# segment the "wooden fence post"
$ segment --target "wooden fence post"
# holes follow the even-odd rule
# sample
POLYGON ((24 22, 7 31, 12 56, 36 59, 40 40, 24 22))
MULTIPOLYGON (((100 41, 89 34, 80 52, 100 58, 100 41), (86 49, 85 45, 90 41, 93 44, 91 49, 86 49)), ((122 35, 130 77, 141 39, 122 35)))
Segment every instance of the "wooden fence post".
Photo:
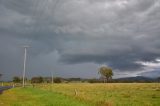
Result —
POLYGON ((75 96, 79 95, 78 94, 76 89, 73 91, 75 92, 75 96))

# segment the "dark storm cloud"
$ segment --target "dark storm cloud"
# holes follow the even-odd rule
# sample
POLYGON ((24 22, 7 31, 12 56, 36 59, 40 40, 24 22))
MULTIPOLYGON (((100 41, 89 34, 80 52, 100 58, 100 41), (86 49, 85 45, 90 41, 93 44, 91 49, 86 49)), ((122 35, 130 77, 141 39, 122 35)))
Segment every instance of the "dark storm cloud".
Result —
MULTIPOLYGON (((23 54, 21 47, 26 44, 30 45, 32 47, 29 50, 30 57, 30 61, 37 62, 37 67, 43 67, 44 71, 48 67, 40 63, 42 65, 38 65, 38 60, 36 57, 44 57, 52 52, 56 52, 59 57, 56 62, 52 62, 57 65, 61 63, 59 62, 66 63, 69 65, 76 64, 85 64, 89 63, 102 64, 106 64, 118 70, 125 71, 130 71, 141 70, 144 66, 141 64, 137 63, 137 61, 155 61, 155 59, 160 58, 160 15, 160 0, 66 0, 5 0, 0 0, 0 42, 1 46, 0 51, 0 64, 1 62, 0 68, 6 72, 6 73, 13 68, 7 68, 7 61, 5 64, 4 60, 9 61, 11 67, 13 66, 15 70, 20 70, 16 64, 11 65, 15 61, 19 61, 19 65, 21 60, 17 57, 23 54)), ((35 70, 34 64, 30 70, 35 70)), ((88 70, 86 69, 82 67, 82 70, 88 70)), ((54 59, 57 56, 53 55, 54 59)), ((11 72, 14 73, 15 71, 11 72)))
MULTIPOLYGON (((62 60, 63 62, 63 60, 70 63, 93 61, 99 63, 109 63, 110 65, 119 69, 130 68, 134 70, 134 68, 138 68, 143 67, 139 64, 135 63, 135 61, 153 61, 160 56, 159 51, 160 53, 160 48, 158 47, 160 44, 159 40, 160 38, 160 34, 159 36, 160 31, 157 29, 160 27, 159 22, 160 12, 156 10, 160 8, 158 0, 152 1, 149 0, 144 2, 143 0, 139 1, 133 1, 131 0, 127 1, 123 0, 122 2, 118 2, 117 0, 117 4, 119 4, 119 10, 111 7, 110 8, 108 7, 110 11, 106 12, 110 15, 111 12, 113 16, 110 16, 100 13, 96 16, 93 18, 98 17, 102 15, 101 19, 105 15, 105 19, 100 21, 102 21, 102 23, 99 22, 99 24, 95 24, 95 28, 94 30, 94 25, 91 25, 92 29, 87 29, 90 30, 88 37, 90 37, 89 40, 84 40, 88 38, 85 36, 83 40, 75 43, 77 43, 77 45, 82 45, 78 48, 74 47, 66 53, 64 53, 62 60), (113 18, 111 19, 107 19, 108 18, 113 18), (124 6, 123 4, 124 1, 124 6)), ((92 18, 89 19, 92 20, 92 18)), ((98 20, 93 20, 96 21, 98 20)))

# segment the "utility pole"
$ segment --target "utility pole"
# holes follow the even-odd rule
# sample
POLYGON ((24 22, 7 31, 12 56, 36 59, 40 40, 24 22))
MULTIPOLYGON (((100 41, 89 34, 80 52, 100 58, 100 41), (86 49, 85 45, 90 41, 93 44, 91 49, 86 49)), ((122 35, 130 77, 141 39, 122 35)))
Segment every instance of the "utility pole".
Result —
POLYGON ((23 72, 23 87, 25 87, 25 77, 26 69, 26 65, 27 53, 27 48, 30 46, 24 46, 24 59, 23 72))

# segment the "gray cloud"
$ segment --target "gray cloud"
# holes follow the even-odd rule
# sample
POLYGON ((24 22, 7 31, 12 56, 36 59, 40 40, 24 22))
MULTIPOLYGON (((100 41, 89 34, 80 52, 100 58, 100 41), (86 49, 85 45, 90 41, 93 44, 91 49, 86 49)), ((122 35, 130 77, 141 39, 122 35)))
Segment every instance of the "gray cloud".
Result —
MULTIPOLYGON (((42 72, 49 67, 52 70, 61 70, 56 73, 62 73, 61 67, 78 66, 75 64, 83 64, 81 70, 85 70, 87 74, 93 69, 85 66, 89 63, 94 63, 94 67, 101 64, 106 64, 110 66, 115 70, 119 70, 123 72, 128 71, 134 71, 141 70, 144 66, 140 64, 136 63, 136 61, 155 61, 155 59, 160 58, 160 22, 160 1, 158 0, 88 0, 68 0, 70 1, 62 0, 29 0, 31 1, 23 0, 0 0, 0 42, 1 46, 0 51, 0 67, 3 72, 8 73, 12 70, 20 70, 21 60, 23 59, 23 52, 22 45, 28 44, 32 47, 29 48, 30 62, 33 63, 29 70, 38 70, 43 68, 42 72), (59 57, 55 62, 54 59, 57 56, 49 55, 51 59, 53 57, 53 61, 43 61, 40 62, 38 58, 45 57, 49 54, 56 51, 59 57), (51 62, 59 67, 57 68, 51 67, 51 62), (9 61, 10 67, 7 64, 4 60, 9 61), (16 60, 18 65, 14 64, 16 60), (47 62, 50 66, 45 65, 47 62), (18 58, 20 55, 22 58, 18 58)), ((13 71, 15 76, 19 71, 13 71)), ((86 73, 82 71, 82 75, 86 73)), ((34 72, 35 74, 41 72, 34 72)), ((66 75, 65 71, 63 76, 66 75)), ((79 75, 81 72, 77 72, 79 75)))

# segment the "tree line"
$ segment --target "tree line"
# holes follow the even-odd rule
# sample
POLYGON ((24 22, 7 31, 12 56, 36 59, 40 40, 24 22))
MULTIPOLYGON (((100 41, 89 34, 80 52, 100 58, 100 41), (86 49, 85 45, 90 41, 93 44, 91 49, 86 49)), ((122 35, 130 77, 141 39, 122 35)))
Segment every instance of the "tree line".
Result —
MULTIPOLYGON (((112 79, 112 77, 114 74, 112 70, 112 68, 105 66, 101 67, 98 70, 98 74, 100 74, 100 78, 97 79, 97 78, 84 79, 80 78, 68 78, 54 77, 56 78, 48 77, 41 77, 43 76, 32 77, 30 80, 26 79, 25 80, 31 83, 53 83, 70 82, 76 81, 77 82, 82 82, 97 83, 123 83, 138 82, 160 82, 160 77, 156 78, 158 79, 152 80, 147 80, 143 79, 139 80, 135 79, 137 80, 133 79, 132 80, 128 79, 112 79)), ((13 82, 16 83, 22 83, 22 78, 21 78, 17 76, 13 77, 13 82)), ((0 74, 0 79, 2 76, 2 74, 0 74)))
MULTIPOLYGON (((76 81, 80 81, 84 82, 85 80, 86 82, 86 80, 83 79, 83 81, 80 79, 81 78, 67 78, 69 79, 65 78, 55 77, 56 78, 46 77, 39 76, 37 77, 32 77, 30 81, 32 83, 45 83, 43 82, 50 83, 52 82, 57 83, 61 83, 62 81, 65 82, 76 81)), ((112 79, 113 73, 111 68, 107 67, 103 66, 105 67, 101 67, 98 71, 98 72, 101 76, 101 80, 102 78, 104 83, 107 82, 111 81, 112 79)), ((14 77, 13 78, 13 82, 16 83, 21 83, 22 82, 22 78, 16 76, 14 77)), ((93 82, 95 81, 89 80, 87 80, 87 81, 89 82, 93 82)), ((25 80, 27 80, 26 78, 25 80)))
MULTIPOLYGON (((38 77, 33 77, 30 79, 24 79, 28 82, 33 83, 51 83, 52 82, 52 78, 51 77, 47 77, 37 76, 38 77)), ((15 76, 15 78, 14 76, 12 81, 15 83, 22 83, 22 78, 21 78, 17 76, 15 76)), ((62 82, 62 78, 58 77, 54 77, 56 78, 53 78, 53 82, 56 83, 61 83, 62 82)))

